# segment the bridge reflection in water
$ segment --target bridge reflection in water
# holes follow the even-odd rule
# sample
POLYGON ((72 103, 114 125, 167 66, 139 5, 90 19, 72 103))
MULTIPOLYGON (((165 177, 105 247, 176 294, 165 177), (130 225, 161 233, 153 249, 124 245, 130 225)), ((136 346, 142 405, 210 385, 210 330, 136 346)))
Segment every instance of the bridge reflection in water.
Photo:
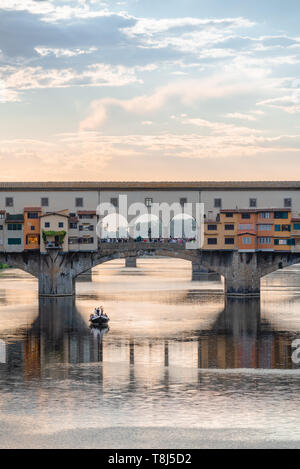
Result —
POLYGON ((227 299, 223 310, 209 328, 201 330, 188 330, 175 334, 156 337, 132 335, 127 330, 122 334, 107 330, 90 329, 75 305, 73 298, 44 298, 40 300, 38 316, 29 329, 21 332, 20 340, 10 341, 7 347, 7 364, 1 366, 1 373, 24 370, 24 380, 36 378, 50 378, 64 379, 73 373, 72 365, 82 365, 75 373, 85 375, 85 364, 100 364, 95 369, 95 377, 105 386, 118 386, 122 383, 126 385, 134 381, 136 386, 147 384, 155 385, 156 381, 166 386, 174 380, 185 383, 196 383, 200 378, 199 369, 220 369, 253 368, 270 369, 274 368, 289 369, 297 367, 291 362, 291 347, 293 333, 274 331, 269 324, 261 319, 259 299, 227 299))

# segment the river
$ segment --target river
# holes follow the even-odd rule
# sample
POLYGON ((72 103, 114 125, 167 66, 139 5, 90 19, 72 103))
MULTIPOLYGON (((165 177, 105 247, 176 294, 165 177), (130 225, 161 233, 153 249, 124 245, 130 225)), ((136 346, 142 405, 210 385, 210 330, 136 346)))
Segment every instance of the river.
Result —
POLYGON ((87 274, 78 280, 76 302, 72 298, 38 299, 36 279, 21 271, 10 268, 0 273, 0 448, 161 448, 300 447, 300 366, 292 361, 292 341, 300 337, 300 264, 263 278, 261 299, 224 299, 222 281, 212 276, 201 281, 191 282, 191 264, 180 259, 139 259, 137 269, 126 269, 122 260, 112 261, 93 270, 92 282, 87 274), (101 303, 110 317, 109 329, 90 329, 88 320, 93 308, 101 303))

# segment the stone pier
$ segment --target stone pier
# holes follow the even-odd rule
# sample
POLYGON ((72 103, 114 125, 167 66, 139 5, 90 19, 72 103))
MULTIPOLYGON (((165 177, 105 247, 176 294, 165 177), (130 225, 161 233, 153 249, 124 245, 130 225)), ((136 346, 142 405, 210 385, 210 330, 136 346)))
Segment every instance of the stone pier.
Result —
POLYGON ((225 291, 228 296, 260 296, 260 289, 261 267, 258 262, 258 258, 257 253, 236 253, 233 255, 231 264, 227 270, 226 268, 225 281, 225 291))
POLYGON ((193 261, 195 262, 192 262, 192 281, 210 280, 217 281, 215 280, 220 280, 221 276, 217 273, 207 268, 203 267, 203 265, 197 261, 193 261))
POLYGON ((56 249, 50 249, 46 255, 40 254, 40 267, 38 276, 39 282, 39 296, 71 296, 75 294, 75 278, 72 272, 72 267, 69 256, 62 254, 60 250, 56 249))
POLYGON ((135 268, 137 267, 136 258, 137 257, 126 257, 125 262, 125 267, 130 268, 135 268))

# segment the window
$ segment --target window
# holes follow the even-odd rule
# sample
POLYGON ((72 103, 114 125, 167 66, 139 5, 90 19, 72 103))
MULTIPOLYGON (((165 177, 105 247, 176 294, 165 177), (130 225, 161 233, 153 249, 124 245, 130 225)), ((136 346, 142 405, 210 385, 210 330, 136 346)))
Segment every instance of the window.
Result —
POLYGON ((63 222, 59 222, 58 225, 59 228, 63 228, 64 227, 64 223, 63 222))
POLYGON ((231 212, 226 212, 225 214, 226 218, 232 218, 233 217, 233 213, 231 212))
POLYGON ((271 218, 270 217, 270 212, 261 212, 260 214, 260 218, 267 219, 271 218))
POLYGON ((41 206, 44 207, 49 206, 49 199, 47 197, 43 197, 42 199, 41 197, 41 206))
POLYGON ((151 198, 145 198, 145 203, 146 207, 151 207, 153 202, 153 199, 151 198))
POLYGON ((215 231, 217 230, 217 225, 211 224, 210 223, 207 227, 208 230, 215 231))
POLYGON ((38 244, 39 242, 39 237, 36 235, 28 235, 27 238, 27 244, 38 244))
POLYGON ((234 225, 232 224, 225 224, 225 230, 232 230, 230 231, 234 230, 234 225))
POLYGON ((45 228, 49 228, 50 226, 50 222, 45 222, 45 228))
POLYGON ((5 214, 4 213, 0 213, 0 219, 4 219, 5 218, 5 214))
POLYGON ((241 215, 242 219, 250 219, 250 213, 242 213, 241 215))
POLYGON ((28 212, 27 216, 29 220, 30 219, 38 219, 38 212, 28 212))
POLYGON ((34 231, 35 230, 35 226, 31 226, 31 231, 34 231))
POLYGON ((14 203, 13 197, 6 197, 5 201, 6 207, 13 207, 14 203))
POLYGON ((3 225, 0 225, 0 230, 3 230, 3 225))
POLYGON ((77 229, 77 223, 71 222, 70 225, 70 229, 77 229))
POLYGON ((75 198, 75 206, 78 207, 83 207, 83 198, 75 198))
POLYGON ((272 225, 268 224, 260 224, 259 227, 259 231, 271 231, 272 229, 272 225))
POLYGON ((244 237, 242 240, 243 244, 247 245, 251 244, 251 238, 249 237, 244 237))
POLYGON ((221 208, 222 206, 222 200, 221 198, 218 198, 214 199, 214 207, 217 208, 221 208))
POLYGON ((180 205, 183 206, 187 203, 187 198, 180 198, 180 205))
POLYGON ((22 230, 22 224, 14 223, 9 223, 7 226, 8 230, 12 230, 14 231, 18 230, 22 230))
POLYGON ((234 244, 234 238, 225 238, 225 245, 230 245, 234 244))
POLYGON ((79 219, 93 219, 93 215, 91 214, 80 214, 79 217, 79 219))
POLYGON ((79 244, 93 244, 94 240, 94 238, 92 237, 88 238, 79 238, 78 241, 79 244))
POLYGON ((293 228, 295 230, 300 230, 300 223, 294 223, 293 228))
POLYGON ((260 237, 259 239, 259 243, 261 244, 265 244, 270 245, 272 242, 272 238, 270 237, 260 237))
POLYGON ((238 229, 241 230, 250 230, 252 227, 252 229, 254 228, 253 225, 247 224, 239 224, 238 229))
POLYGON ((21 238, 8 238, 8 245, 21 245, 21 238))
POLYGON ((287 224, 285 225, 275 225, 275 231, 291 231, 291 225, 287 224))
POLYGON ((114 207, 118 207, 118 198, 112 198, 111 197, 110 202, 114 207))
POLYGON ((289 208, 292 207, 292 199, 290 198, 284 198, 284 206, 285 208, 289 208))
POLYGON ((277 219, 288 219, 289 212, 274 212, 274 218, 277 219))
POLYGON ((208 238, 207 240, 207 244, 210 245, 216 245, 217 243, 217 238, 208 238))
POLYGON ((249 207, 252 207, 250 208, 255 207, 253 208, 257 207, 257 199, 255 198, 250 198, 249 201, 249 207))
POLYGON ((78 242, 78 238, 76 237, 70 237, 68 241, 70 245, 71 244, 77 244, 78 242))

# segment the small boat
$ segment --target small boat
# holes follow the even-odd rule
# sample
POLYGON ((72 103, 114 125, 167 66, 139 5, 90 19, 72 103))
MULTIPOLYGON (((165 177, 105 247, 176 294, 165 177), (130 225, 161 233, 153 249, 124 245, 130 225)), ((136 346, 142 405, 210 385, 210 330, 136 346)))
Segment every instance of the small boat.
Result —
POLYGON ((102 314, 98 316, 91 314, 89 322, 90 320, 91 325, 96 326, 107 326, 110 319, 106 315, 102 315, 102 314))

